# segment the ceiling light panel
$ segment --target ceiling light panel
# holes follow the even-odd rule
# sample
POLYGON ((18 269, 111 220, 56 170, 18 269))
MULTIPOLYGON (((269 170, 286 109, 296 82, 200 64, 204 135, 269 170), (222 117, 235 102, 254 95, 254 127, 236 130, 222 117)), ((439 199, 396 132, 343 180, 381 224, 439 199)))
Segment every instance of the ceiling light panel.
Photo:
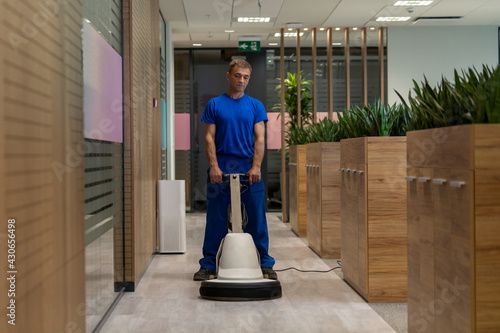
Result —
MULTIPOLYGON (((284 32, 284 37, 296 37, 297 35, 297 33, 295 32, 284 32)), ((274 37, 279 37, 282 35, 278 32, 274 34, 274 37)), ((305 34, 302 32, 300 32, 300 35, 301 37, 305 34)))
MULTIPOLYGON (((247 33, 241 32, 237 31, 239 32, 229 34, 225 34, 231 37, 228 39, 232 41, 247 40, 259 40, 264 41, 268 39, 269 34, 267 33, 253 33, 251 36, 247 33)), ((262 46, 262 41, 261 44, 262 46)))
POLYGON ((268 23, 271 21, 271 17, 238 17, 237 20, 238 23, 268 23))
POLYGON ((393 5, 396 6, 427 6, 431 4, 432 4, 433 1, 398 1, 393 5))
POLYGON ((376 20, 376 21, 381 22, 403 22, 407 21, 412 17, 378 17, 376 20))
MULTIPOLYGON (((261 1, 261 6, 259 7, 257 1, 239 1, 218 0, 216 1, 205 1, 207 2, 220 3, 229 3, 232 8, 232 28, 239 27, 248 27, 250 23, 261 24, 265 27, 272 27, 280 11, 283 0, 261 1)), ((196 0, 202 3, 206 3, 203 1, 196 0)))

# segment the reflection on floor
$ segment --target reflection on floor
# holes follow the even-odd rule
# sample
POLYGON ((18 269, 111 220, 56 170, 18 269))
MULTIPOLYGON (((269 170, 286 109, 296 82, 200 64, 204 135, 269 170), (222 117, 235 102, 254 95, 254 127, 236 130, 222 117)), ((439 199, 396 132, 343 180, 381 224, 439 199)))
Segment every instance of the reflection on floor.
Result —
MULTIPOLYGON (((279 299, 254 302, 223 302, 204 300, 199 297, 199 289, 200 283, 192 280, 192 276, 199 268, 198 261, 200 257, 204 228, 205 214, 187 214, 187 252, 183 254, 156 255, 137 287, 136 292, 126 294, 120 301, 101 331, 105 333, 114 332, 190 332, 277 332, 298 332, 302 333, 337 332, 397 332, 334 272, 324 273, 303 273, 292 270, 278 273, 283 289, 283 297, 279 299)), ((294 267, 307 270, 328 270, 328 264, 311 251, 303 241, 290 231, 288 224, 283 224, 279 218, 280 214, 268 214, 271 247, 270 253, 276 260, 275 269, 294 267)), ((336 262, 330 261, 334 267, 336 262)))

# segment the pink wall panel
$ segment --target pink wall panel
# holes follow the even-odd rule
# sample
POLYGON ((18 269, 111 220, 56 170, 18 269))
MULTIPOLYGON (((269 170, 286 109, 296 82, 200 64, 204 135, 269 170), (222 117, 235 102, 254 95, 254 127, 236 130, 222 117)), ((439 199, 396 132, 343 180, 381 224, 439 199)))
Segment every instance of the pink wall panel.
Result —
MULTIPOLYGON (((277 118, 280 113, 276 112, 267 112, 268 119, 267 126, 267 149, 281 149, 281 118, 277 118)), ((285 122, 288 121, 288 117, 285 117, 285 122)))
POLYGON ((88 138, 116 142, 123 142, 122 119, 122 58, 92 26, 90 23, 84 20, 83 25, 83 69, 84 91, 84 136, 88 138))
POLYGON ((190 114, 184 113, 176 113, 175 116, 175 150, 190 150, 190 114))

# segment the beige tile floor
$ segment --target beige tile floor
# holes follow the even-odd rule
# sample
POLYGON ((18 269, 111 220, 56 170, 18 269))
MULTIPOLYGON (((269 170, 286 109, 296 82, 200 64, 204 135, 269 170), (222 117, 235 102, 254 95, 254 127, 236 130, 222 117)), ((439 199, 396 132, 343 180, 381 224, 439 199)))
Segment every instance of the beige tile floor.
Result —
MULTIPOLYGON (((192 276, 199 269, 198 262, 201 252, 205 214, 187 214, 187 250, 186 254, 166 255, 156 255, 133 293, 126 293, 114 310, 101 331, 105 333, 118 332, 173 332, 229 332, 233 333, 268 332, 312 333, 329 332, 396 332, 375 311, 334 272, 324 273, 303 273, 292 270, 277 273, 282 284, 283 298, 272 300, 248 302, 225 302, 205 300, 199 297, 199 282, 193 281, 192 276)), ((303 241, 290 231, 288 224, 283 224, 277 214, 267 214, 270 233, 270 253, 276 260, 275 269, 293 267, 309 270, 326 270, 330 267, 306 246, 303 241)))

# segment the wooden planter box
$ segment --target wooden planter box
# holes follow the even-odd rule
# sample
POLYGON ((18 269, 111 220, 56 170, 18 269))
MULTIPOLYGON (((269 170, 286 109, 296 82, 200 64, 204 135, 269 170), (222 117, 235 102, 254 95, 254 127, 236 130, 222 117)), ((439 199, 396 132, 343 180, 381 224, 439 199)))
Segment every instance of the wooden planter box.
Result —
POLYGON ((306 145, 294 145, 289 148, 289 201, 290 199, 289 208, 289 219, 291 230, 300 237, 306 237, 307 233, 307 219, 306 212, 307 208, 306 204, 307 200, 306 173, 305 163, 306 165, 306 145))
POLYGON ((477 124, 408 132, 408 294, 409 332, 500 332, 500 124, 477 124))
POLYGON ((367 302, 407 302, 407 239, 406 210, 406 184, 404 179, 406 168, 406 137, 366 137, 362 138, 341 140, 341 161, 340 165, 341 183, 341 221, 342 271, 345 279, 367 302))
POLYGON ((341 251, 340 228, 340 174, 338 170, 340 166, 340 142, 328 142, 326 143, 313 143, 307 145, 306 163, 307 179, 307 239, 310 248, 323 258, 340 258, 341 251))

